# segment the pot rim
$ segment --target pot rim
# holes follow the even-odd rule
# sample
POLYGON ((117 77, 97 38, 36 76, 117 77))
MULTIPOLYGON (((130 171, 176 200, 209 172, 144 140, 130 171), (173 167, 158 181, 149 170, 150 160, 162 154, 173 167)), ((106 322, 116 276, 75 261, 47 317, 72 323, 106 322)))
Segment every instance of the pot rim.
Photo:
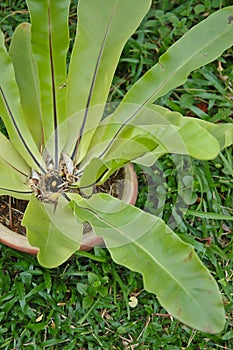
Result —
MULTIPOLYGON (((0 223, 0 243, 5 245, 16 250, 34 255, 38 254, 39 248, 31 246, 26 236, 19 234, 0 223)), ((135 205, 137 199, 138 189, 138 183, 137 176, 135 172, 132 163, 125 166, 126 172, 124 189, 123 191, 121 200, 122 200, 131 205, 135 205)), ((95 246, 100 246, 104 244, 102 236, 97 236, 92 232, 83 235, 82 241, 79 250, 84 250, 86 251, 91 249, 95 246)))

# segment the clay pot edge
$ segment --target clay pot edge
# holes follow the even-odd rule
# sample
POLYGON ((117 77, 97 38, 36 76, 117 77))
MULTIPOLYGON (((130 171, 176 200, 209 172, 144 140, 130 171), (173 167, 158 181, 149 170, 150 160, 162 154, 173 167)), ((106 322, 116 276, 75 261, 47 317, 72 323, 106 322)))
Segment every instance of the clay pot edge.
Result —
MULTIPOLYGON (((0 223, 0 243, 5 245, 16 250, 34 255, 38 254, 39 248, 31 246, 26 236, 17 233, 11 230, 4 225, 0 223)), ((126 181, 126 185, 123 192, 122 200, 130 204, 135 205, 137 198, 138 189, 138 185, 137 176, 135 172, 132 164, 126 165, 126 175, 125 179, 126 181)), ((79 250, 89 250, 93 248, 93 246, 99 246, 103 244, 103 240, 102 237, 91 234, 92 235, 85 235, 81 243, 79 250)))

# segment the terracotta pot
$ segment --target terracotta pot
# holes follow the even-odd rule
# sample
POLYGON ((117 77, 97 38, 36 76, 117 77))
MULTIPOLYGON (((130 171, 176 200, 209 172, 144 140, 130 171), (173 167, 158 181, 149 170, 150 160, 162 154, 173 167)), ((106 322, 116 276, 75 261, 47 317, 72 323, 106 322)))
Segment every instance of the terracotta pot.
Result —
MULTIPOLYGON (((29 243, 27 237, 21 234, 16 233, 0 223, 0 243, 2 243, 9 247, 19 251, 35 255, 39 252, 37 247, 32 247, 29 243)), ((124 184, 122 187, 122 193, 120 199, 130 204, 134 205, 136 202, 138 190, 138 186, 137 177, 132 164, 125 166, 125 178, 124 184)), ((81 243, 80 250, 91 250, 94 246, 98 246, 103 245, 103 241, 102 237, 94 235, 92 231, 89 230, 83 234, 83 238, 81 243)))

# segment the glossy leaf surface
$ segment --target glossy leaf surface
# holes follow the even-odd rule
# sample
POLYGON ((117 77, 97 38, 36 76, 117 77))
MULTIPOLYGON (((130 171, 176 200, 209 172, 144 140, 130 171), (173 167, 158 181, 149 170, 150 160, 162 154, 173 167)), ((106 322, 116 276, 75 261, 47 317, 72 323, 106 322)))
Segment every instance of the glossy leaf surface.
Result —
POLYGON ((21 106, 19 92, 17 84, 15 78, 14 68, 9 55, 6 50, 4 43, 4 35, 0 30, 0 67, 4 67, 4 69, 1 69, 0 80, 0 113, 8 132, 12 142, 20 153, 30 166, 40 170, 43 164, 41 156, 33 139, 30 133, 30 131, 24 117, 21 106))
POLYGON ((30 197, 31 190, 26 184, 30 175, 30 169, 24 160, 17 152, 14 147, 6 137, 0 133, 0 147, 1 151, 0 160, 0 194, 9 195, 21 199, 29 199, 30 197))
MULTIPOLYGON (((160 57, 159 62, 153 67, 135 84, 131 88, 123 99, 123 103, 134 103, 140 105, 150 105, 160 97, 164 95, 173 89, 183 84, 186 80, 190 72, 215 60, 228 48, 232 46, 233 42, 232 29, 233 31, 233 22, 229 22, 228 18, 233 14, 233 6, 230 6, 216 12, 192 28, 174 44, 160 57)), ((117 119, 121 118, 121 105, 116 115, 117 119)), ((140 109, 134 111, 137 113, 140 109)))
POLYGON ((199 259, 191 246, 185 243, 160 219, 107 195, 95 195, 89 200, 76 201, 75 212, 82 219, 90 222, 96 234, 103 237, 107 247, 116 262, 142 274, 146 290, 155 293, 163 306, 174 316, 183 322, 199 330, 210 333, 215 333, 221 331, 225 322, 224 310, 219 290, 215 281, 209 272, 199 259))
POLYGON ((27 233, 29 242, 33 247, 39 247, 38 260, 43 266, 51 268, 60 265, 70 257, 79 248, 83 230, 83 225, 77 222, 72 210, 67 204, 67 201, 60 197, 57 207, 50 203, 43 203, 38 201, 34 195, 32 195, 24 216, 22 224, 27 228, 27 233))
POLYGON ((12 37, 9 53, 15 70, 17 84, 19 88, 22 109, 24 114, 25 119, 35 142, 39 148, 42 142, 42 116, 39 85, 39 81, 35 59, 32 52, 31 43, 31 25, 28 23, 21 23, 16 29, 12 37))
MULTIPOLYGON (((138 1, 132 0, 109 0, 102 3, 97 0, 88 1, 84 0, 80 0, 78 6, 78 17, 77 34, 71 58, 67 85, 68 95, 68 116, 71 117, 82 110, 82 114, 70 121, 75 124, 76 137, 80 136, 86 128, 92 128, 97 126, 102 116, 104 105, 106 101, 114 74, 116 68, 123 48, 126 42, 136 29, 149 9, 151 4, 151 0, 138 1), (90 107, 100 105, 99 110, 94 112, 90 107)), ((87 145, 86 144, 82 152, 85 154, 87 145)), ((73 130, 72 126, 69 130, 73 130)))
MULTIPOLYGON (((162 107, 153 105, 149 108, 144 108, 136 117, 131 120, 129 124, 125 124, 113 122, 111 116, 103 120, 97 129, 91 143, 87 157, 91 157, 92 154, 97 157, 101 157, 104 161, 114 160, 120 158, 132 161, 148 152, 154 151, 155 155, 159 152, 158 147, 163 150, 161 154, 168 153, 173 153, 186 154, 198 159, 211 159, 216 157, 220 151, 220 147, 215 135, 211 133, 211 123, 200 121, 194 118, 186 118, 176 112, 171 112, 162 107)), ((130 115, 131 111, 136 108, 135 105, 125 105, 125 110, 130 115)))
POLYGON ((66 69, 66 56, 69 45, 68 22, 68 15, 70 0, 58 0, 54 1, 50 0, 39 1, 35 0, 26 0, 29 8, 32 26, 32 47, 38 69, 40 84, 41 103, 43 115, 43 122, 44 138, 45 144, 53 138, 52 146, 46 145, 51 147, 50 151, 54 158, 56 168, 62 147, 61 135, 58 134, 58 125, 64 121, 66 117, 66 89, 62 88, 66 81, 67 72, 66 69))

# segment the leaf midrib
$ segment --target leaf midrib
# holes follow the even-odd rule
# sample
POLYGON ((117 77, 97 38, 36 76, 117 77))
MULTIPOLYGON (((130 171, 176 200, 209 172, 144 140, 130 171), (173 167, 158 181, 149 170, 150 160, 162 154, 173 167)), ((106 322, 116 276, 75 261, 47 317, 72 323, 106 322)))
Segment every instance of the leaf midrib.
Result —
MULTIPOLYGON (((83 207, 82 207, 79 205, 78 205, 80 208, 91 212, 93 214, 97 216, 100 221, 102 221, 115 230, 121 235, 121 237, 125 238, 126 237, 128 241, 130 237, 130 243, 126 243, 129 244, 130 244, 134 243, 139 249, 143 250, 146 255, 149 255, 150 258, 168 275, 169 275, 170 278, 175 281, 175 282, 180 288, 182 290, 193 300, 195 304, 197 304, 196 299, 190 294, 188 290, 187 290, 181 285, 177 279, 175 279, 173 275, 167 270, 166 270, 164 266, 155 259, 156 258, 152 256, 152 254, 147 251, 142 245, 138 243, 138 240, 132 240, 131 237, 125 236, 127 235, 122 234, 122 230, 121 232, 120 229, 111 223, 106 219, 101 217, 98 213, 94 212, 95 211, 89 208, 83 207)), ((146 235, 149 230, 148 230, 145 233, 146 235)), ((107 248, 110 249, 111 251, 111 248, 107 248)), ((156 219, 159 220, 159 218, 156 219)), ((94 224, 93 227, 95 227, 94 224)))

